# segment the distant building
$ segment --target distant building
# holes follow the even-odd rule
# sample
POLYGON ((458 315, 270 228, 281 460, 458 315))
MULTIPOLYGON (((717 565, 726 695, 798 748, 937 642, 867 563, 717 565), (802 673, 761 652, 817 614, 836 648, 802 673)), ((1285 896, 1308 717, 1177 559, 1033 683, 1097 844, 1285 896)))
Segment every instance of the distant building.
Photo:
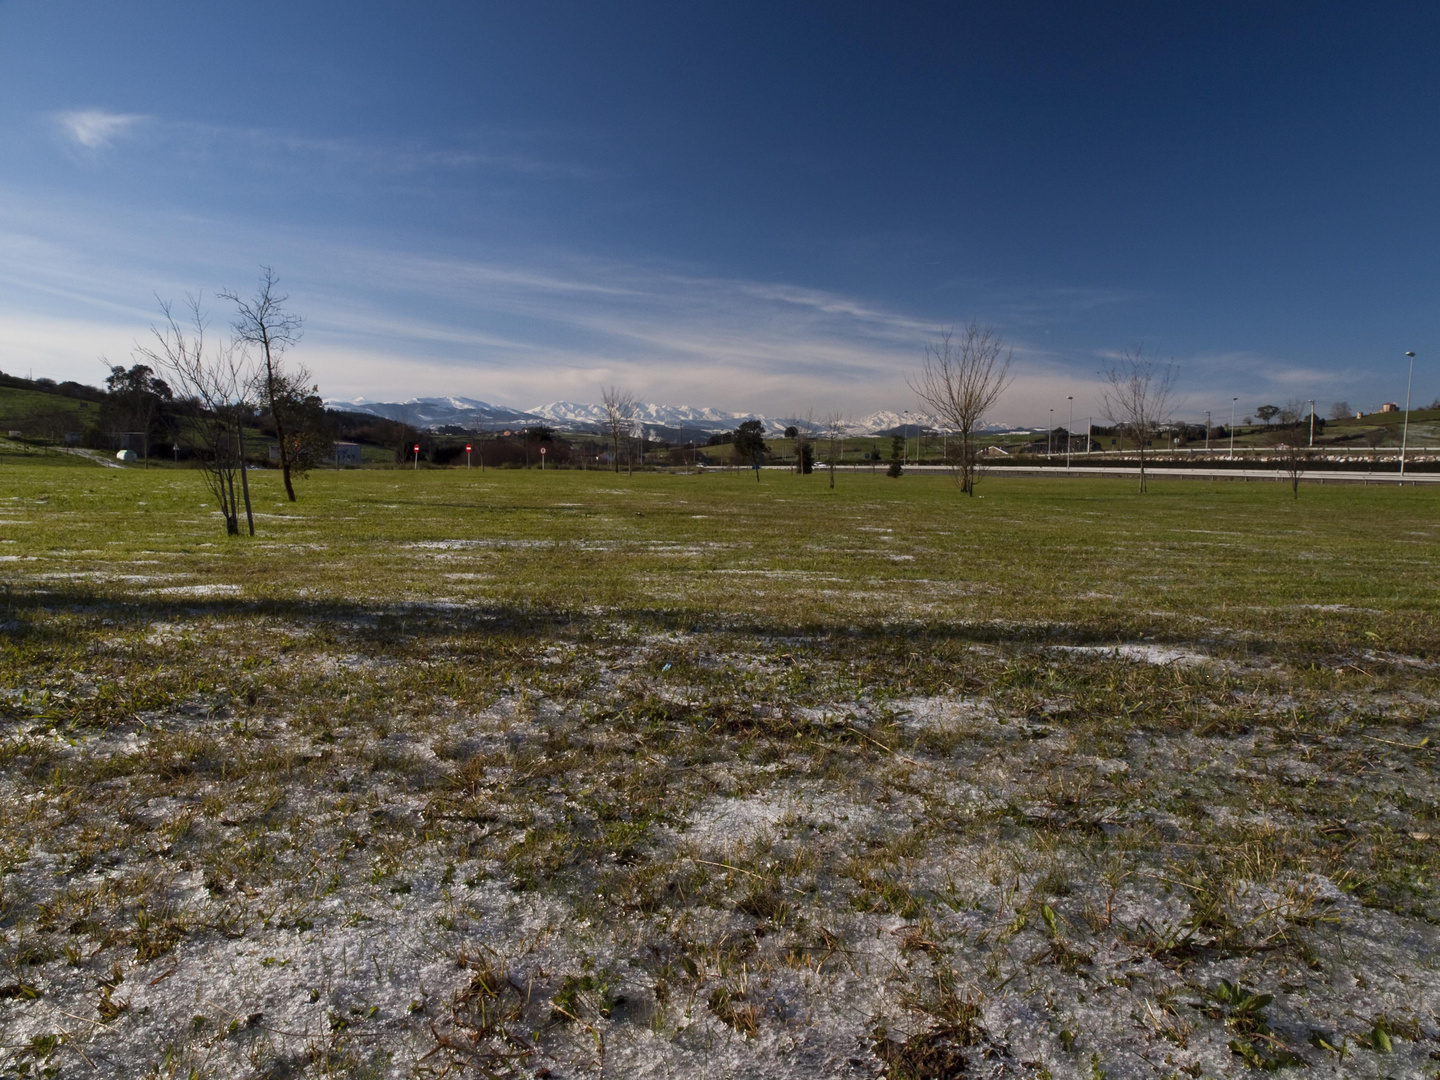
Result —
POLYGON ((1387 402, 1382 405, 1380 412, 1385 413, 1400 412, 1399 404, 1391 402, 1387 402))

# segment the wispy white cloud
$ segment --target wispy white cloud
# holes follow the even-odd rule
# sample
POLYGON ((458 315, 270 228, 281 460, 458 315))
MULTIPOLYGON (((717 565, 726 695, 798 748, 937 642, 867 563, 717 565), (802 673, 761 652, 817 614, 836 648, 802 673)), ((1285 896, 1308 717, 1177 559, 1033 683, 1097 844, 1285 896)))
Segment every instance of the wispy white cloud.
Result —
MULTIPOLYGON (((837 290, 706 274, 695 267, 601 259, 560 251, 492 249, 467 257, 335 242, 335 237, 290 227, 267 233, 253 224, 164 214, 118 215, 0 192, 0 341, 0 366, 13 371, 44 361, 53 377, 96 381, 99 353, 123 360, 154 318, 153 295, 178 298, 188 291, 246 287, 262 257, 276 265, 308 327, 298 355, 314 371, 328 397, 392 399, 454 393, 521 407, 556 398, 594 399, 601 384, 619 383, 647 400, 784 415, 914 408, 908 384, 937 325, 919 314, 837 290)), ((1068 413, 1072 394, 1076 419, 1098 413, 1104 354, 1048 349, 1043 329, 1016 318, 1000 328, 1015 344, 1017 378, 995 413, 999 421, 1037 426, 1068 413)), ((1176 356, 1189 415, 1229 406, 1229 397, 1314 397, 1327 373, 1261 354, 1176 356)), ((1324 385, 1326 394, 1362 396, 1344 372, 1324 385)), ((224 312, 212 306, 216 330, 224 326, 224 312)))
POLYGON ((118 114, 95 109, 58 112, 54 118, 65 135, 76 143, 88 149, 97 149, 111 145, 116 138, 125 134, 148 117, 137 114, 118 114))
POLYGON ((487 172, 588 181, 606 173, 602 168, 571 159, 544 139, 500 131, 487 131, 459 134, 448 140, 341 137, 264 127, 231 125, 82 108, 49 114, 65 138, 89 150, 108 147, 143 123, 150 144, 179 161, 198 159, 209 165, 223 159, 233 168, 271 172, 287 170, 310 171, 319 168, 397 177, 435 175, 451 172, 487 172))

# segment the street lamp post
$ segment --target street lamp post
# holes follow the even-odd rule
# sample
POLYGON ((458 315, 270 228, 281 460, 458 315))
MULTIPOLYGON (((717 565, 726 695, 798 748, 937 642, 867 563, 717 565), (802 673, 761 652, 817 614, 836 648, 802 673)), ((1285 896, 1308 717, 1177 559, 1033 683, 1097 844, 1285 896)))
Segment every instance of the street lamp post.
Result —
POLYGON ((1073 423, 1073 395, 1067 397, 1069 412, 1067 421, 1066 464, 1068 470, 1071 466, 1071 447, 1073 439, 1072 433, 1073 423))
POLYGON ((1313 448, 1314 444, 1315 420, 1315 400, 1310 398, 1311 409, 1309 439, 1309 447, 1313 448))
POLYGON ((1208 455, 1210 448, 1211 411, 1207 410, 1206 415, 1205 450, 1208 455))
POLYGON ((1235 413, 1236 405, 1238 401, 1238 397, 1232 397, 1232 414, 1229 439, 1230 444, 1229 451, 1229 458, 1233 460, 1234 456, 1235 413))
POLYGON ((1404 422, 1402 426, 1402 444, 1400 458, 1400 474, 1403 478, 1405 470, 1405 460, 1408 441, 1408 423, 1410 407, 1411 387, 1413 380, 1413 369, 1415 353, 1408 350, 1405 355, 1409 358, 1409 375, 1407 379, 1407 386, 1404 422))
POLYGON ((1053 457, 1053 407, 1049 409, 1049 419, 1047 431, 1047 460, 1053 457))

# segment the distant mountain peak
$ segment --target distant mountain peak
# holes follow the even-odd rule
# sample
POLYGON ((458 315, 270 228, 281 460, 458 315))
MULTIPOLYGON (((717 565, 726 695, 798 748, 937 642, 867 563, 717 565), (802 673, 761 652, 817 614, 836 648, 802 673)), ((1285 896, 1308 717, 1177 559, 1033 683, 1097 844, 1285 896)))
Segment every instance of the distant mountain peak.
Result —
MULTIPOLYGON (((455 426, 475 429, 544 424, 560 430, 597 430, 605 424, 606 414, 602 404, 561 400, 523 410, 455 395, 413 398, 403 402, 378 402, 363 398, 326 401, 330 407, 365 413, 427 429, 455 426)), ((636 403, 634 421, 643 428, 716 434, 733 430, 744 420, 760 420, 769 437, 780 437, 791 425, 815 435, 825 429, 823 424, 792 417, 769 417, 760 413, 733 413, 711 407, 636 403)), ((847 436, 873 435, 918 426, 927 430, 939 430, 941 426, 933 416, 880 409, 857 420, 843 422, 847 436)), ((985 430, 1012 430, 990 424, 985 430)))

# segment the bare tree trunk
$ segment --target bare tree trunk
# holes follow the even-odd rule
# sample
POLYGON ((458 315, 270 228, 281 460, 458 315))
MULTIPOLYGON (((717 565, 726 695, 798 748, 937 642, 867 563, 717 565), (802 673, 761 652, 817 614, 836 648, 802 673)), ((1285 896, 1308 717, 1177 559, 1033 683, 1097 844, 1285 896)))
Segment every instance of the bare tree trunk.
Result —
POLYGON ((239 452, 239 469, 247 519, 248 533, 252 538, 255 534, 252 508, 248 484, 248 471, 246 467, 245 446, 242 423, 237 412, 236 421, 236 431, 237 445, 239 452))
MULTIPOLYGON (((291 463, 281 414, 283 411, 277 399, 275 373, 268 335, 263 337, 263 349, 266 369, 267 395, 271 404, 272 418, 275 424, 280 463, 284 485, 289 501, 297 502, 291 476, 291 463)), ((248 483, 247 486, 247 514, 248 512, 248 483)))
POLYGON ((225 516, 227 535, 239 535, 238 518, 238 502, 234 482, 234 472, 232 468, 221 483, 220 491, 222 507, 222 512, 225 516))

